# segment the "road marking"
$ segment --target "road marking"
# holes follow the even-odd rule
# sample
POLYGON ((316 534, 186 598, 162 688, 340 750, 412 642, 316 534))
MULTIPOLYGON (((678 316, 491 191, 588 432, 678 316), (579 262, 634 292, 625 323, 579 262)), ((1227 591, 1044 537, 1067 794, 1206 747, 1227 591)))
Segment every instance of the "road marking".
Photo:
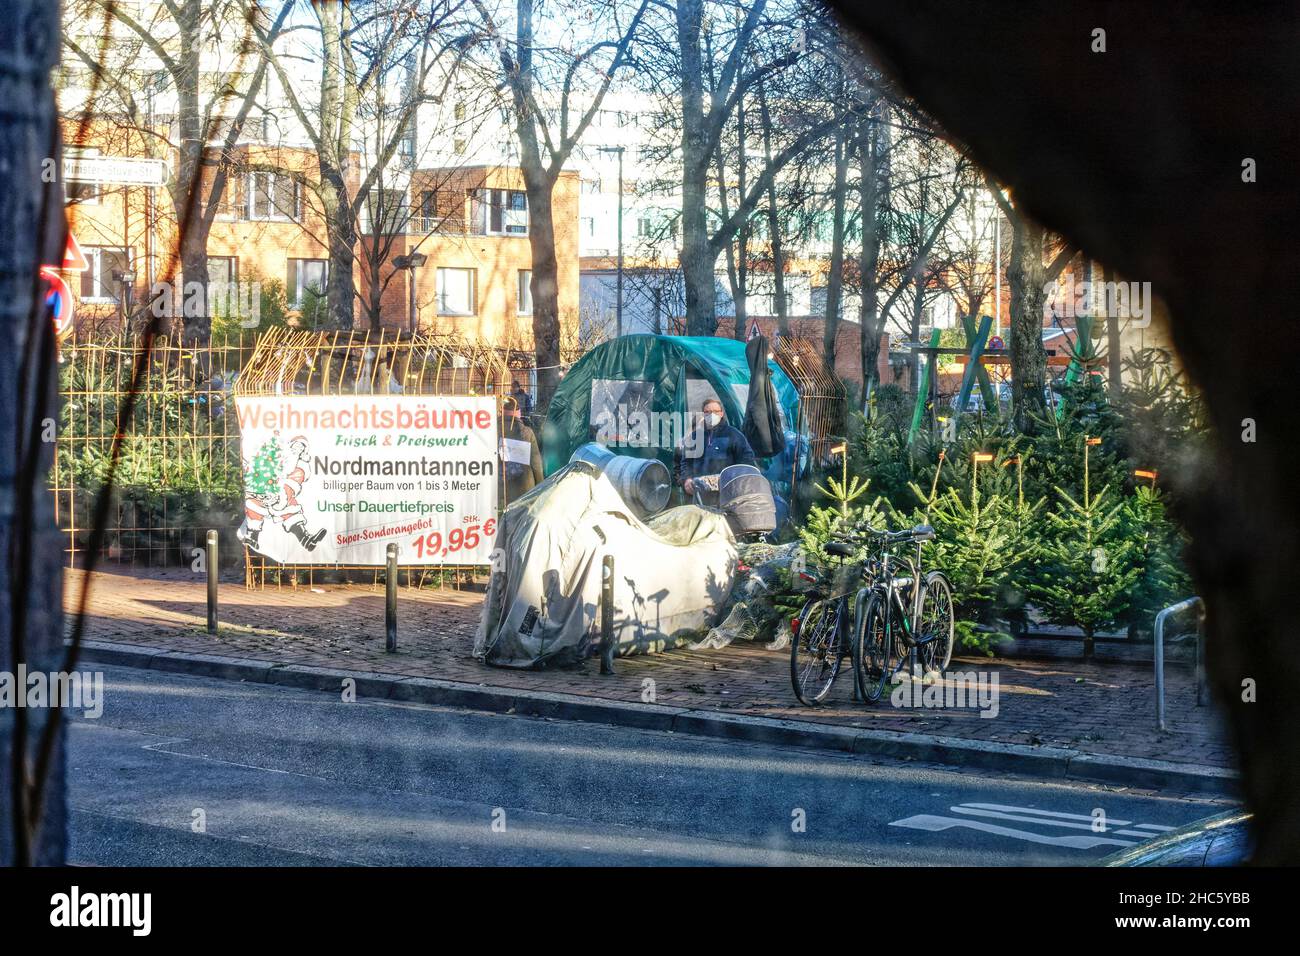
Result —
POLYGON ((1046 845, 1078 849, 1090 849, 1100 846, 1131 847, 1174 828, 1151 824, 1135 824, 1127 820, 991 803, 967 803, 949 807, 950 816, 919 814, 891 822, 889 825, 940 833, 952 829, 966 829, 1046 845), (1002 825, 991 820, 1030 824, 1047 832, 1002 825), (1061 835, 1051 831, 1062 829, 1090 831, 1086 834, 1061 835), (1119 837, 1135 837, 1139 839, 1119 839, 1119 837))
POLYGON ((970 819, 945 817, 922 814, 889 823, 890 825, 937 832, 955 828, 965 828, 1040 844, 1078 849, 1089 849, 1102 845, 1111 845, 1123 847, 1133 846, 1141 841, 1121 840, 1095 835, 1048 836, 1028 831, 999 826, 970 819))

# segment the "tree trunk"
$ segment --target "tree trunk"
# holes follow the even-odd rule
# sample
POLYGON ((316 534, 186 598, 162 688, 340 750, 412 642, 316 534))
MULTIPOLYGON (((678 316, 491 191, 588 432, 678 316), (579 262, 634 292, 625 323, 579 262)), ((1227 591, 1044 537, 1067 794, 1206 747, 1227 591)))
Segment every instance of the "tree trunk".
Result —
POLYGON ((823 358, 828 368, 835 369, 837 337, 842 308, 844 239, 845 227, 847 179, 849 156, 846 124, 837 127, 835 139, 835 175, 833 191, 832 232, 831 252, 828 272, 823 335, 823 358))
POLYGON ((1016 427, 1023 431, 1035 430, 1034 417, 1045 415, 1044 386, 1046 382, 1046 354, 1042 341, 1045 294, 1046 270, 1043 260, 1045 240, 1045 230, 1018 210, 1013 219, 1013 241, 1007 275, 1010 298, 1009 354, 1011 370, 1013 415, 1016 427))
POLYGON ((341 166, 323 162, 321 170, 321 198, 326 225, 329 262, 326 283, 327 312, 330 326, 342 330, 352 330, 354 322, 355 279, 353 275, 355 236, 355 222, 341 166))
POLYGON ((701 49, 702 0, 680 0, 675 7, 682 72, 682 245, 680 256, 684 285, 687 335, 712 336, 716 331, 715 251, 710 241, 707 214, 707 183, 709 163, 707 141, 701 49))
POLYGON ((179 37, 178 72, 174 77, 177 88, 177 118, 180 134, 178 171, 171 192, 179 237, 180 274, 174 301, 182 307, 180 327, 186 339, 206 341, 211 335, 211 315, 207 295, 209 278, 206 249, 208 234, 202 203, 203 184, 202 163, 206 138, 199 94, 202 4, 198 0, 186 0, 177 8, 176 19, 179 37))
POLYGON ((877 370, 881 332, 879 311, 877 274, 879 262, 880 244, 877 222, 879 191, 876 168, 874 120, 865 113, 859 120, 859 155, 862 228, 862 246, 860 258, 861 307, 860 314, 860 353, 863 381, 862 399, 865 407, 877 382, 877 370))
POLYGON ((558 367, 561 360, 561 319, 558 300, 558 265, 556 256, 552 199, 554 180, 542 174, 540 169, 529 171, 532 163, 524 163, 529 209, 529 237, 532 260, 530 287, 533 300, 532 323, 537 380, 537 408, 534 414, 537 420, 543 420, 559 380, 558 367))
MULTIPOLYGON (((6 165, 6 185, 0 197, 0 408, 0 524, 0 671, 15 673, 21 664, 31 671, 57 671, 63 669, 62 584, 62 542, 53 517, 53 499, 46 484, 55 444, 42 439, 45 421, 57 418, 57 367, 51 319, 39 301, 37 273, 41 263, 60 260, 65 239, 62 195, 58 183, 42 183, 42 161, 47 156, 60 163, 55 105, 49 77, 60 46, 60 6, 41 0, 12 0, 5 12, 11 27, 0 63, 0 154, 6 165)), ((0 864, 63 865, 67 847, 64 729, 61 712, 53 708, 4 707, 0 709, 0 864), (33 776, 40 735, 51 719, 60 721, 51 739, 40 802, 25 781, 33 776)))

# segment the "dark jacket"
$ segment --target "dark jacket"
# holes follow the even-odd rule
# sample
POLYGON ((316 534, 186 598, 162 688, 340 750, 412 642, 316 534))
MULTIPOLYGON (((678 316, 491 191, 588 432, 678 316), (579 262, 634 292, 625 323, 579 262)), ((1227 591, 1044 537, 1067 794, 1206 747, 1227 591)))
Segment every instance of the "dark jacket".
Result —
POLYGON ((744 434, 755 454, 767 458, 781 454, 785 447, 785 438, 782 426, 779 403, 771 379, 767 356, 769 352, 768 339, 759 335, 747 344, 746 353, 751 379, 743 429, 744 434))
POLYGON ((527 442, 531 447, 530 465, 508 463, 503 459, 501 463, 501 472, 503 476, 505 503, 513 501, 540 483, 544 478, 542 458, 536 436, 532 429, 508 416, 503 420, 502 431, 502 438, 527 442))
POLYGON ((688 457, 684 443, 675 450, 674 475, 676 484, 681 488, 687 478, 718 474, 725 468, 734 464, 756 464, 755 457, 748 441, 739 430, 723 422, 713 429, 704 431, 702 443, 698 432, 691 437, 697 451, 697 457, 688 457))

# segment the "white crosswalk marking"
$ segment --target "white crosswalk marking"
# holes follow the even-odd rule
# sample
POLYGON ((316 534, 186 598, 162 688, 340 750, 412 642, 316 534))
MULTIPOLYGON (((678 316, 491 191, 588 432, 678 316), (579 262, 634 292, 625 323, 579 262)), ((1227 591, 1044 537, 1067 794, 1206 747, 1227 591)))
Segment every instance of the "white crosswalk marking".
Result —
POLYGON ((1173 828, 1152 824, 1135 824, 1128 820, 1102 818, 1105 824, 1099 829, 1093 815, 1067 813, 1036 808, 984 803, 968 803, 949 807, 950 816, 919 814, 891 822, 890 825, 932 832, 962 829, 1046 845, 1078 849, 1090 849, 1100 846, 1130 847, 1173 828), (1039 829, 1006 826, 993 820, 1009 823, 1029 824, 1039 829), (1086 833, 1060 834, 1061 829, 1086 831, 1086 833), (1132 836, 1138 839, 1119 839, 1132 836))

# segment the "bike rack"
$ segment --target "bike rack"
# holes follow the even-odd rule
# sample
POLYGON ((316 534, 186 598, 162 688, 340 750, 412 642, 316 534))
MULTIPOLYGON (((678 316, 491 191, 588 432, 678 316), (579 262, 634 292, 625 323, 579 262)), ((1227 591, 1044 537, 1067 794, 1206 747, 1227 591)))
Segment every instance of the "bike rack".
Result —
POLYGON ((1156 615, 1154 627, 1154 657, 1157 725, 1159 730, 1166 730, 1164 683, 1164 630, 1165 622, 1169 617, 1194 607, 1198 609, 1195 671, 1196 689, 1196 706, 1203 706, 1203 690, 1205 682, 1204 655, 1204 631, 1205 609, 1203 600, 1197 595, 1165 608, 1156 615))

